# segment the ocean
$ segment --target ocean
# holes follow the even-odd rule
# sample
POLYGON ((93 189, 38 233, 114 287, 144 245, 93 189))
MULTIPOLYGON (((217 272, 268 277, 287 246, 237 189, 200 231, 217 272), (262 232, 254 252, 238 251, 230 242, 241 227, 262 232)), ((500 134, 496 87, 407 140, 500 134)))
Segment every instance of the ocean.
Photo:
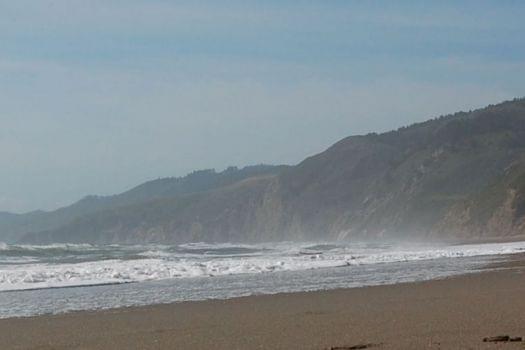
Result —
POLYGON ((93 310, 196 300, 221 299, 252 295, 345 288, 426 280, 474 272, 508 255, 525 252, 525 242, 455 245, 352 243, 335 243, 317 242, 303 243, 284 242, 252 245, 240 244, 211 244, 201 243, 178 245, 109 245, 101 246, 84 244, 22 245, 0 244, 0 318, 53 314, 81 310, 93 310))

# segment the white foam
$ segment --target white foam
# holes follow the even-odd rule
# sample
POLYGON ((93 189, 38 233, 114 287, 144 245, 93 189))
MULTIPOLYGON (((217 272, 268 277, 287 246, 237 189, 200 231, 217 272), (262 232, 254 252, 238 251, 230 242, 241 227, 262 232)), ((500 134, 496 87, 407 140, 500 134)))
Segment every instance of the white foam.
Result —
MULTIPOLYGON (((114 283, 138 282, 156 280, 241 274, 271 273, 279 271, 293 271, 343 266, 449 258, 468 257, 488 255, 513 254, 525 251, 525 242, 450 246, 444 247, 429 247, 415 246, 407 248, 396 248, 370 249, 348 246, 317 254, 298 254, 308 246, 302 245, 293 247, 289 244, 273 246, 273 250, 253 256, 230 256, 222 257, 201 255, 197 258, 186 255, 179 255, 160 249, 143 252, 145 259, 125 260, 106 260, 64 264, 41 263, 18 265, 0 265, 0 291, 91 285, 114 283)), ((199 244, 200 250, 205 244, 199 244)), ((206 248, 218 248, 210 245, 206 248)))
POLYGON ((46 245, 31 245, 23 244, 13 245, 7 244, 3 242, 0 242, 0 251, 15 250, 26 250, 30 251, 39 250, 58 249, 71 250, 85 250, 92 249, 95 247, 90 244, 77 244, 61 243, 57 243, 46 245))

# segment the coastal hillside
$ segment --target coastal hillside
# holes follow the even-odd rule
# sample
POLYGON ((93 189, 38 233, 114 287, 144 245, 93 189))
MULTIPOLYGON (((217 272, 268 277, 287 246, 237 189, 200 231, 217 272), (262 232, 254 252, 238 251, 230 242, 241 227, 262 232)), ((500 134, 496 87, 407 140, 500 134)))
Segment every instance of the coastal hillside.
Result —
POLYGON ((56 229, 70 223, 77 218, 102 211, 152 200, 206 191, 231 184, 250 177, 277 173, 287 167, 283 166, 256 165, 243 168, 230 167, 220 173, 212 169, 196 171, 183 177, 162 178, 146 182, 120 194, 109 196, 88 196, 73 204, 50 212, 38 211, 24 214, 0 213, 0 241, 11 242, 19 240, 22 235, 32 232, 37 232, 56 229))
POLYGON ((284 168, 277 172, 255 175, 196 193, 177 193, 83 215, 63 226, 26 235, 25 242, 127 243, 154 242, 252 242, 284 240, 391 239, 430 240, 457 239, 481 240, 490 238, 525 234, 525 99, 517 99, 477 110, 444 116, 386 133, 347 137, 321 153, 306 159, 296 166, 284 168))

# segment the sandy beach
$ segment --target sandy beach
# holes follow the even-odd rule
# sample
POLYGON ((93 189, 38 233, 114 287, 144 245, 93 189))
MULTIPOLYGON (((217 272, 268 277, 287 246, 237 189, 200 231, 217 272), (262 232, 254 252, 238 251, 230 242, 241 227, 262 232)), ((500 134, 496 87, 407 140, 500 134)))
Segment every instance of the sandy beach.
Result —
POLYGON ((525 349, 525 342, 485 343, 482 338, 500 335, 525 336, 525 256, 514 256, 511 262, 499 265, 497 271, 488 271, 440 280, 392 285, 328 291, 245 297, 227 300, 204 301, 90 312, 78 312, 60 315, 0 320, 0 349, 245 349, 306 349, 357 348, 361 345, 381 349, 525 349))

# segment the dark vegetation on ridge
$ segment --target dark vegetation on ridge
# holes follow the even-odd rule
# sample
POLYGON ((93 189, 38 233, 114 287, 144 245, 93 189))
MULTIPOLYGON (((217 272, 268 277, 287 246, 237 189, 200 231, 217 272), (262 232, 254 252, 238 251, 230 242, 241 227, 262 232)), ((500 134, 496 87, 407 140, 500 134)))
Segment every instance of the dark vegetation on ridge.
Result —
POLYGON ((381 239, 482 239, 525 234, 525 99, 517 99, 470 112, 461 112, 385 133, 347 137, 325 151, 291 167, 260 167, 226 171, 230 176, 214 173, 192 174, 195 181, 184 185, 183 179, 167 179, 145 184, 118 196, 98 198, 89 197, 71 206, 52 213, 39 212, 22 215, 26 226, 19 226, 20 217, 0 214, 0 232, 15 232, 11 237, 27 232, 24 242, 59 242, 124 243, 211 241, 215 242, 238 241, 251 242, 285 240, 381 239), (199 174, 228 179, 197 181, 199 174), (55 219, 31 221, 30 216, 55 219))

